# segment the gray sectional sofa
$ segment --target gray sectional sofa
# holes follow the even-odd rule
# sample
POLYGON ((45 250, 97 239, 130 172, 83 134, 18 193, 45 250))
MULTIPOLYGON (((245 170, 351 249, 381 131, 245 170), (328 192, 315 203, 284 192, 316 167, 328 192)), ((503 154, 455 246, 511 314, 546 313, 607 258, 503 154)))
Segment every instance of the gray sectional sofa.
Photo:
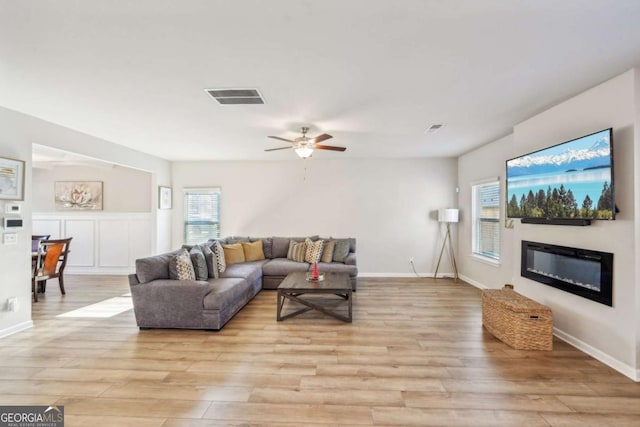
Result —
MULTIPOLYGON (((137 325, 142 329, 153 328, 171 328, 219 330, 227 322, 262 289, 275 289, 289 273, 297 271, 310 271, 313 265, 286 259, 290 241, 303 242, 305 237, 299 238, 278 237, 260 238, 233 236, 217 240, 223 244, 262 241, 265 259, 227 265, 226 270, 217 277, 204 280, 170 280, 169 267, 170 260, 182 250, 136 260, 136 273, 129 275, 129 280, 137 325)), ((340 240, 349 248, 336 261, 317 264, 321 272, 341 272, 349 274, 354 292, 357 284, 356 242, 354 238, 344 239, 328 238, 323 240, 340 240)), ((310 240, 318 240, 319 236, 313 236, 310 240)))

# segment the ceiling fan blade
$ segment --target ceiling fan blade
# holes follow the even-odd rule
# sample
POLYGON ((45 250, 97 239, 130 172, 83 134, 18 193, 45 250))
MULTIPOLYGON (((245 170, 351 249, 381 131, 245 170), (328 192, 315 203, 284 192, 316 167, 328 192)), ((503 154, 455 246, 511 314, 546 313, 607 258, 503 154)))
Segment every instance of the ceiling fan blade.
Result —
POLYGON ((346 150, 346 148, 345 147, 341 147, 324 145, 315 145, 314 149, 319 149, 336 151, 340 151, 342 152, 346 150))
POLYGON ((325 134, 320 135, 310 140, 312 141, 312 142, 316 144, 329 139, 333 137, 332 136, 328 134, 325 133, 325 134))
POLYGON ((268 138, 276 139, 279 140, 291 143, 295 143, 295 141, 294 141, 280 137, 276 136, 268 136, 268 138))
POLYGON ((263 150, 266 152, 279 150, 288 149, 290 149, 294 147, 292 146, 288 146, 290 147, 285 147, 275 148, 267 149, 263 150))

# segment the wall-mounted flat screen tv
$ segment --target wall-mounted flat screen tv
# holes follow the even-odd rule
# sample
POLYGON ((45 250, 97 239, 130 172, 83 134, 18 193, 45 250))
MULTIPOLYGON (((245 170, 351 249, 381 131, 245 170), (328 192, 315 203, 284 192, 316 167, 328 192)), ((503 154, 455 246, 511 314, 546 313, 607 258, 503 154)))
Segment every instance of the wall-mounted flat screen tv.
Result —
POLYGON ((507 218, 586 219, 615 220, 614 176, 613 163, 612 128, 610 128, 547 148, 511 159, 506 161, 507 218))

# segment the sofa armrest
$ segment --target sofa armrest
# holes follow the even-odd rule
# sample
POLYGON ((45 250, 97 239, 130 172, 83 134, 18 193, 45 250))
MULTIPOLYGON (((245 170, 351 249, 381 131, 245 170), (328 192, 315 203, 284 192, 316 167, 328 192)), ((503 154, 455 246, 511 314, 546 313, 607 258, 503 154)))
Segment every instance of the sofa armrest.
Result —
POLYGON ((349 265, 356 265, 356 256, 355 252, 350 252, 346 258, 345 259, 344 264, 349 265))
POLYGON ((130 286, 141 284, 136 274, 129 274, 128 277, 129 282, 130 286))
POLYGON ((149 282, 131 286, 132 299, 137 320, 140 326, 162 326, 174 322, 179 327, 190 324, 191 319, 199 319, 204 308, 204 298, 210 291, 209 283, 202 281, 160 279, 149 282))

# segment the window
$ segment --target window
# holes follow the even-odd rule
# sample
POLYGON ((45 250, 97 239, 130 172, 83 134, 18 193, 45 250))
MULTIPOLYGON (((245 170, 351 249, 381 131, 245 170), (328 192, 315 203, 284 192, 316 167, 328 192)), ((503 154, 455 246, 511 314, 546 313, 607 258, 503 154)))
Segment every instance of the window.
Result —
POLYGON ((472 211, 473 215, 472 222, 472 253, 479 256, 488 258, 494 261, 499 261, 500 256, 500 184, 497 180, 472 186, 472 211))
POLYGON ((185 244, 194 244, 203 242, 209 239, 220 237, 220 188, 199 188, 195 189, 185 189, 184 194, 184 240, 185 244))

